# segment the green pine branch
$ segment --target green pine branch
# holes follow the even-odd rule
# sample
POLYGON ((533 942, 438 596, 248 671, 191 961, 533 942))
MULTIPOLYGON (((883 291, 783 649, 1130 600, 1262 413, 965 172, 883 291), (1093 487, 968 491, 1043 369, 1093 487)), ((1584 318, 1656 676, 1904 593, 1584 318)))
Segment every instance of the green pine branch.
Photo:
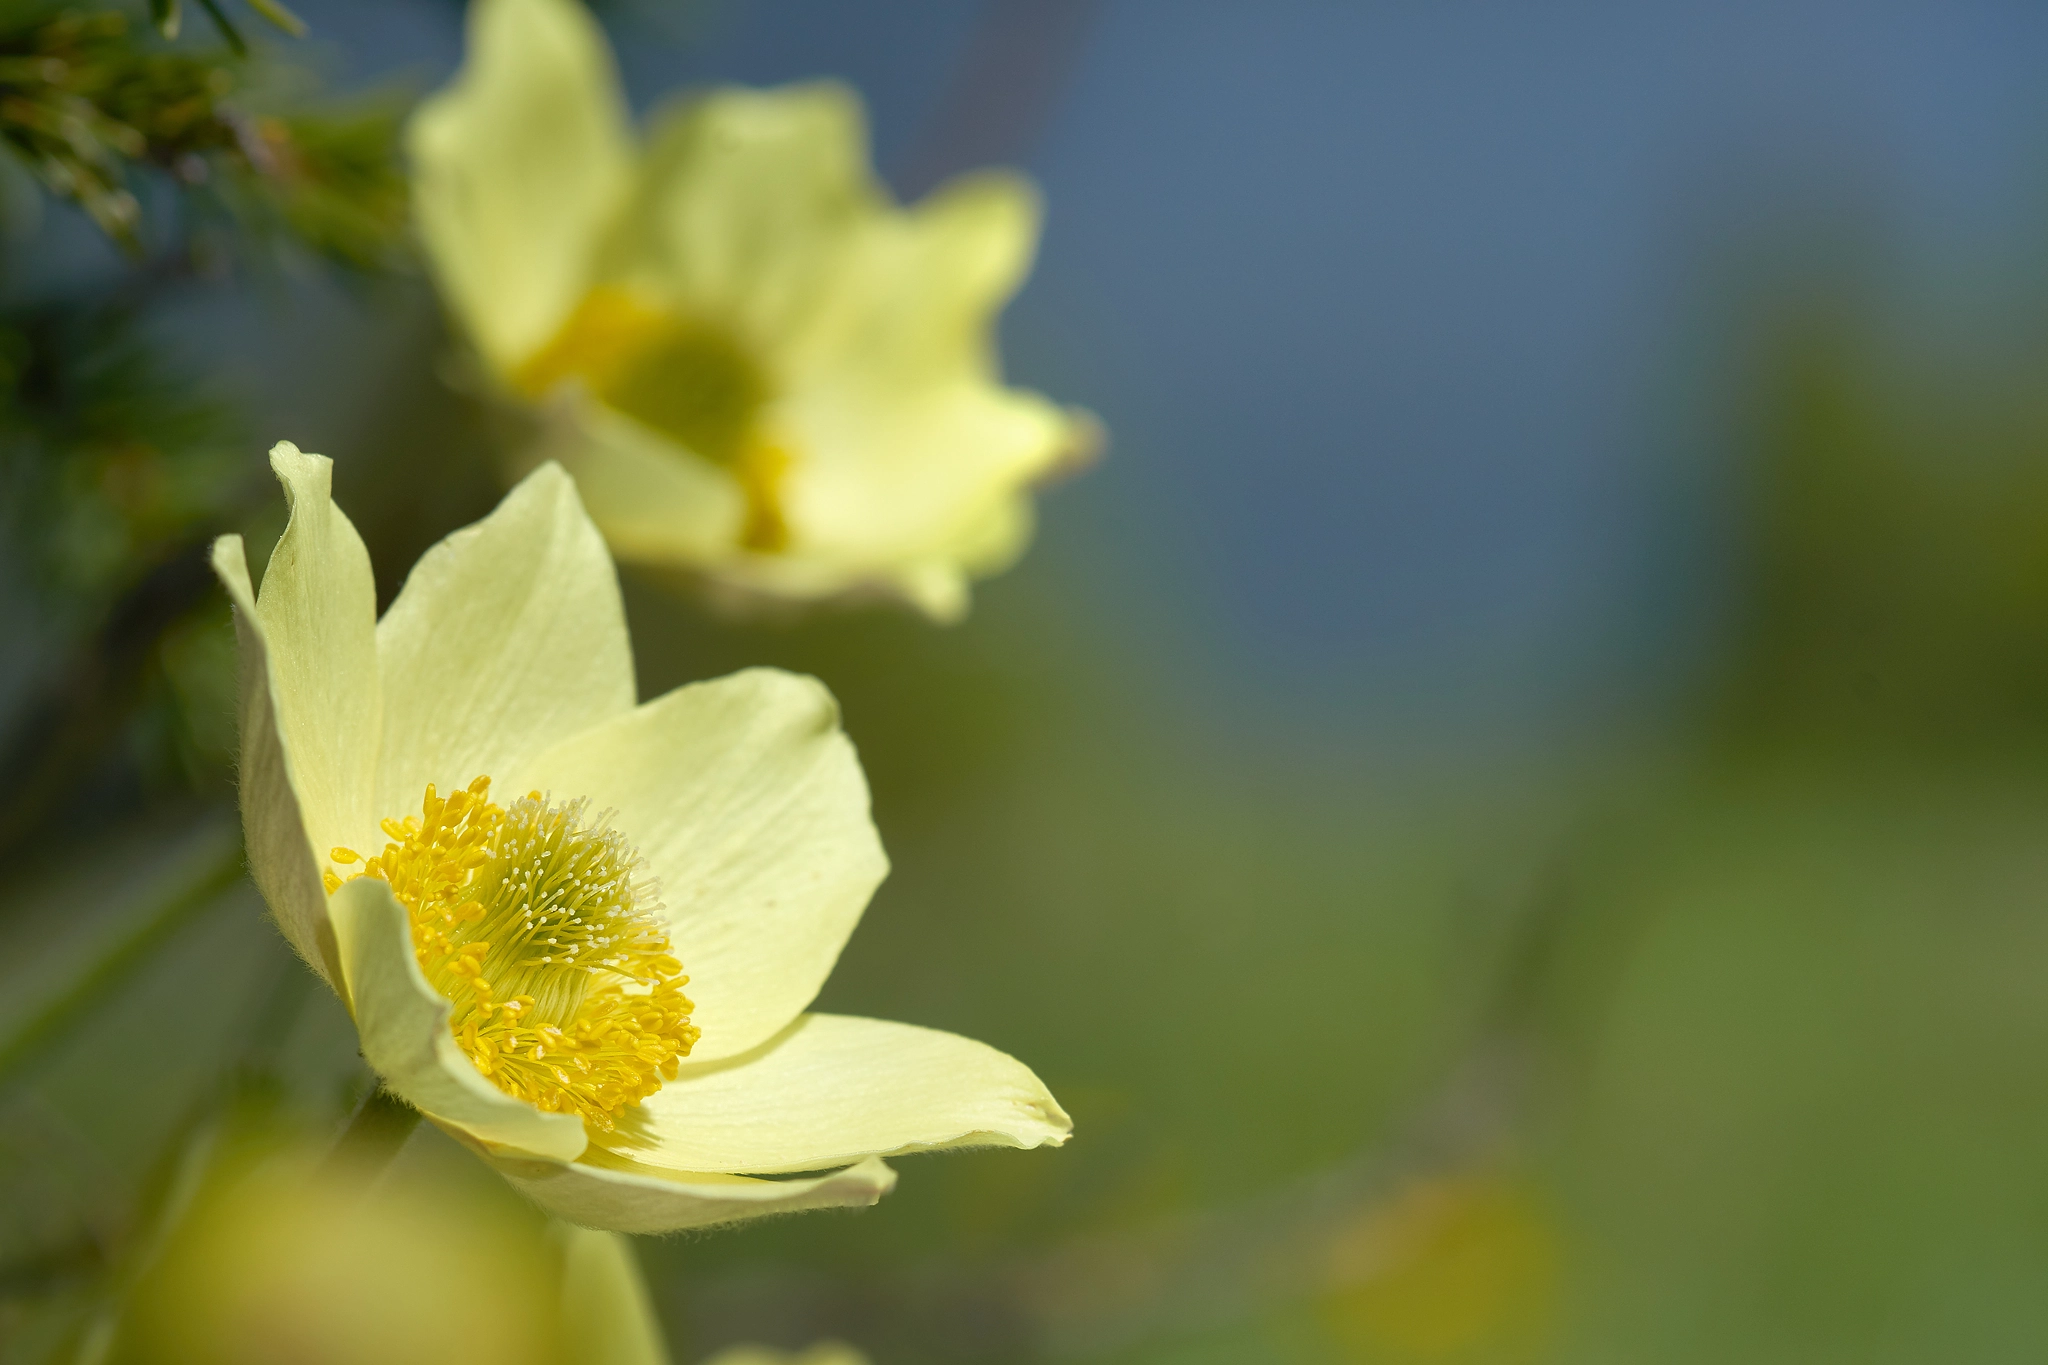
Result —
MULTIPOLYGON (((53 195, 78 203, 107 234, 136 256, 143 254, 140 180, 155 173, 192 198, 226 209, 236 228, 256 241, 294 240, 312 252, 354 270, 378 269, 393 263, 403 239, 407 201, 396 141, 402 109, 392 100, 340 109, 296 108, 264 113, 254 109, 246 44, 214 0, 201 0, 231 46, 213 51, 168 46, 155 35, 180 27, 178 0, 154 0, 155 33, 119 10, 34 14, 0 23, 0 145, 18 157, 53 195)), ((251 0, 252 7, 290 31, 299 21, 273 0, 251 0)))
MULTIPOLYGON (((303 36, 307 29, 303 20, 278 0, 248 0, 249 7, 275 26, 294 37, 303 36)), ((182 25, 182 0, 150 0, 151 21, 166 40, 176 40, 182 25)), ((201 5, 232 49, 239 53, 247 53, 246 41, 215 0, 200 0, 201 5)))

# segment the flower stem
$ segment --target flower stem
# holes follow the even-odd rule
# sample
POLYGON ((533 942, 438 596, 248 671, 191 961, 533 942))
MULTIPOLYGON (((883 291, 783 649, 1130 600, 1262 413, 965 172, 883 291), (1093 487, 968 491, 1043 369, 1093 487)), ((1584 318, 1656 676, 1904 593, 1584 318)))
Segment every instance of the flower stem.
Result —
POLYGON ((419 1112, 382 1088, 380 1083, 360 1103, 323 1163, 322 1170, 328 1174, 345 1170, 359 1176, 372 1175, 382 1170, 398 1152, 420 1120, 419 1112))
POLYGON ((186 878, 180 880, 156 905, 145 910, 69 983, 0 1037, 0 1089, 13 1080, 75 1021, 149 958, 154 950, 243 877, 243 851, 239 840, 232 840, 218 856, 206 860, 186 878))

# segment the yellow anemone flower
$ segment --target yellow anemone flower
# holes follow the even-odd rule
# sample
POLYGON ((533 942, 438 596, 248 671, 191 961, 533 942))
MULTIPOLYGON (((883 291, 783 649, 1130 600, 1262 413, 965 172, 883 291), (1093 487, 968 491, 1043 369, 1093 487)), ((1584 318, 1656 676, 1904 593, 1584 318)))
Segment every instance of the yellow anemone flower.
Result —
POLYGON ((488 517, 429 550, 380 621, 364 544, 330 497, 331 462, 281 443, 270 456, 292 513, 256 593, 237 536, 216 544, 213 564, 233 599, 242 658, 240 796, 251 870, 286 936, 352 1010, 364 1055, 389 1089, 477 1150, 547 1210, 586 1226, 647 1233, 817 1206, 873 1203, 895 1179, 880 1156, 942 1147, 1062 1143, 1071 1125, 1042 1083, 1022 1064, 975 1041, 902 1024, 805 1012, 886 869, 861 770, 830 696, 817 681, 763 668, 684 687, 640 705, 613 564, 563 471, 542 465, 488 517))
POLYGON ((1093 420, 1001 383, 991 332, 995 315, 1029 270, 1040 214, 1034 189, 1018 175, 988 172, 958 178, 909 211, 897 207, 870 171, 858 97, 835 83, 715 91, 662 112, 637 149, 604 36, 575 0, 473 0, 467 63, 453 84, 423 105, 408 131, 418 225, 445 298, 500 389, 547 409, 551 434, 541 445, 575 476, 587 506, 619 557, 689 572, 742 598, 813 599, 861 592, 900 595, 940 620, 965 612, 969 577, 1001 570, 1020 553, 1030 535, 1029 485, 1093 447, 1093 420))

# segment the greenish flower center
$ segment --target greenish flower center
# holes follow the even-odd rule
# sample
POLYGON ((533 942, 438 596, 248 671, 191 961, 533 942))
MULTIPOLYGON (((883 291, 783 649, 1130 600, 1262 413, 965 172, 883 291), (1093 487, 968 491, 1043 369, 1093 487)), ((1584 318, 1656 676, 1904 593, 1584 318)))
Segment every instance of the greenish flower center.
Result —
POLYGON ((599 286, 584 297, 553 339, 519 368, 514 383, 537 398, 571 377, 581 379, 596 399, 733 473, 748 503, 741 543, 748 549, 771 554, 788 548, 789 532, 782 508, 782 482, 793 460, 788 450, 765 434, 761 417, 773 393, 766 371, 730 328, 650 306, 615 286, 599 286))
POLYGON ((731 468, 739 462, 769 393, 764 375, 725 328, 679 320, 627 358, 598 395, 616 409, 674 438, 704 457, 731 468))

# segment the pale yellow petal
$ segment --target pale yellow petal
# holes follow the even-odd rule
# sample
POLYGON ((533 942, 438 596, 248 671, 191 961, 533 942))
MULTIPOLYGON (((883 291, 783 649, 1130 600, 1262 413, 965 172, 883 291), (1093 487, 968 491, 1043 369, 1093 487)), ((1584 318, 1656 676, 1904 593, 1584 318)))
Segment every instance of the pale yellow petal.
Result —
POLYGON ((995 497, 977 518, 961 522, 949 548, 962 566, 976 574, 991 573, 1007 567, 1018 557, 1031 538, 1035 525, 1035 510, 1031 498, 1022 494, 995 497))
POLYGON ((375 591, 367 554, 351 523, 331 501, 331 461, 282 442, 271 451, 271 464, 285 491, 291 514, 256 593, 251 594, 245 557, 238 537, 217 544, 213 564, 235 602, 243 663, 241 717, 244 751, 241 796, 253 873, 292 945, 332 979, 321 903, 310 896, 327 849, 359 825, 371 800, 380 695, 375 656, 375 591))
POLYGON ((903 598, 933 620, 942 624, 954 624, 965 617, 970 597, 967 572, 958 564, 947 559, 931 558, 910 563, 897 568, 892 576, 903 598))
POLYGON ((768 669, 750 669, 720 680, 683 687, 559 745, 519 772, 518 789, 537 788, 559 797, 588 796, 640 850, 660 883, 675 955, 683 962, 702 1035, 692 1058, 708 1061, 745 1052, 781 1030, 813 999, 888 866, 870 816, 867 786, 830 694, 815 680, 768 669))
POLYGON ((1004 491, 995 495, 978 516, 962 518, 946 546, 930 556, 900 564, 889 572, 900 595, 936 622, 949 625, 963 618, 968 607, 970 577, 992 574, 1011 566, 1029 543, 1035 522, 1035 512, 1029 495, 1004 491))
POLYGON ((499 373, 507 373, 549 340, 587 286, 599 234, 629 189, 633 156, 630 127, 605 37, 585 8, 574 0, 474 0, 470 8, 467 59, 455 82, 423 104, 407 130, 415 209, 424 246, 449 304, 499 373))
POLYGON ((784 482, 784 511, 800 554, 877 576, 926 558, 981 570, 998 568, 1019 550, 1030 525, 1008 509, 1030 485, 1073 456, 1089 430, 1084 421, 1036 395, 966 379, 943 387, 894 389, 847 380, 791 393, 777 405, 776 421, 804 456, 784 482), (991 544, 990 526, 1009 516, 1004 537, 991 544))
POLYGON ((607 255, 607 274, 691 316, 724 322, 777 366, 846 305, 847 265, 861 227, 883 202, 868 167, 865 124, 857 96, 840 84, 822 82, 769 90, 721 89, 692 99, 655 119, 640 185, 607 255))
POLYGON ((576 1365, 667 1365, 669 1354, 631 1243, 618 1233, 557 1224, 554 1232, 563 1260, 562 1327, 565 1340, 576 1343, 576 1365))
POLYGON ((981 171, 955 179, 912 208, 880 215, 862 240, 860 258, 850 267, 858 274, 862 313, 857 329, 846 333, 842 352, 816 358, 835 372, 857 373, 864 383, 895 390, 940 387, 965 379, 992 381, 998 378, 994 330, 996 316, 1030 273, 1043 214, 1037 190, 1028 179, 1010 172, 981 171))
POLYGON ((283 485, 292 514, 263 574, 256 607, 269 656, 278 717, 294 785, 314 848, 356 826, 370 808, 380 696, 375 637, 375 586, 367 553, 351 522, 331 500, 331 461, 282 442, 271 451, 271 466, 283 485))
POLYGON ((753 1218, 825 1208, 871 1206, 894 1186, 895 1174, 881 1160, 868 1160, 843 1170, 805 1179, 761 1180, 729 1175, 667 1172, 620 1161, 601 1166, 585 1161, 566 1163, 498 1158, 491 1163, 509 1182, 549 1213, 580 1226, 630 1233, 661 1233, 730 1223, 753 1218))
POLYGON ((1036 193, 1026 180, 1003 173, 983 173, 956 181, 911 212, 890 215, 866 234, 858 265, 861 316, 787 385, 770 418, 803 456, 785 481, 785 512, 802 556, 845 565, 854 576, 891 581, 928 612, 943 619, 965 608, 965 575, 1001 568, 1022 549, 1030 523, 1019 511, 1023 490, 1075 455, 1088 441, 1090 421, 1029 392, 1003 387, 993 345, 996 315, 1029 270, 1039 217, 1036 193))
POLYGON ((622 1117, 617 1131, 593 1139, 606 1150, 653 1167, 767 1174, 832 1167, 866 1157, 973 1146, 1033 1147, 1065 1143, 1072 1122, 1037 1077, 1021 1063, 992 1047, 952 1034, 900 1023, 830 1015, 810 1015, 755 1052, 714 1065, 686 1065, 678 1077, 622 1117))
POLYGON ((558 398, 544 449, 574 477, 580 497, 614 553, 622 559, 669 565, 699 565, 729 550, 737 539, 745 514, 744 498, 732 474, 630 419, 572 391, 558 398))
POLYGON ((339 965, 326 912, 326 897, 315 855, 290 778, 289 760, 278 728, 271 673, 240 536, 223 536, 213 546, 212 565, 233 600, 239 662, 237 786, 243 821, 244 845, 251 873, 289 944, 337 990, 341 990, 339 965))
POLYGON ((905 596, 895 577, 893 567, 806 554, 795 548, 782 554, 738 554, 718 562, 709 572, 718 584, 741 590, 738 599, 744 604, 749 596, 803 601, 862 594, 888 597, 905 596))
POLYGON ((633 707, 635 692, 630 647, 615 571, 601 537, 582 509, 571 479, 550 463, 532 472, 485 520, 451 535, 422 556, 375 633, 385 697, 376 811, 379 818, 416 812, 427 782, 448 790, 483 774, 503 780, 550 744, 633 707))
POLYGON ((329 907, 349 1002, 356 1021, 362 1054, 390 1090, 430 1118, 492 1149, 568 1161, 583 1152, 586 1142, 581 1118, 567 1114, 548 1114, 495 1088, 475 1067, 456 1042, 448 1026, 452 1006, 429 985, 417 964, 407 913, 383 880, 364 876, 344 884, 330 899, 329 907))
POLYGON ((775 555, 750 554, 724 560, 714 571, 718 582, 747 594, 798 601, 845 596, 887 597, 904 600, 938 623, 949 624, 964 618, 969 600, 969 577, 960 560, 925 550, 918 558, 906 559, 883 555, 843 558, 797 552, 775 555))

